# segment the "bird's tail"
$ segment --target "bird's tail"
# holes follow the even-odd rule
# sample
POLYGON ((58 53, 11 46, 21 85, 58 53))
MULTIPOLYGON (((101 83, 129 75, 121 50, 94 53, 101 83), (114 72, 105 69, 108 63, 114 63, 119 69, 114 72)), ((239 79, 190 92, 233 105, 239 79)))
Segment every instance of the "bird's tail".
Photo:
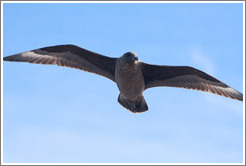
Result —
POLYGON ((143 96, 140 97, 135 101, 128 100, 124 98, 122 94, 120 94, 118 98, 118 102, 124 107, 134 113, 139 113, 144 112, 148 110, 148 107, 145 100, 143 96))

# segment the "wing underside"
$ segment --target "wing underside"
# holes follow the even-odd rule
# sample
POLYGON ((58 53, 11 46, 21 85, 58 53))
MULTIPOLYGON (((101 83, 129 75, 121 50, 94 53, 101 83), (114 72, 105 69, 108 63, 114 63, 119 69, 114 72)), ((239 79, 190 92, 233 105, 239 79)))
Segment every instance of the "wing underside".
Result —
POLYGON ((39 64, 56 65, 60 66, 73 68, 94 73, 108 78, 114 81, 115 67, 116 62, 117 58, 112 58, 101 55, 84 49, 74 45, 60 45, 56 46, 46 47, 13 55, 11 56, 4 57, 3 60, 7 61, 22 62, 26 62, 39 64))
POLYGON ((145 82, 145 89, 153 87, 163 86, 172 87, 184 88, 208 92, 226 97, 243 101, 243 94, 230 87, 224 83, 213 77, 201 71, 191 67, 185 66, 164 66, 152 65, 143 63, 143 71, 145 82))

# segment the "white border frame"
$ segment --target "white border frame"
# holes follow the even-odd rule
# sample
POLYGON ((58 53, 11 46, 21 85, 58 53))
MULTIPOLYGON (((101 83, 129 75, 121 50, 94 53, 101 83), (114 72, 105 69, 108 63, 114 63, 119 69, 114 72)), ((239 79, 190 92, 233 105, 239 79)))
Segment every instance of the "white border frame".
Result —
POLYGON ((245 98, 245 65, 245 1, 1 1, 1 165, 245 165, 245 98), (3 54, 3 4, 5 3, 242 3, 243 5, 243 91, 244 95, 243 104, 243 154, 243 163, 4 163, 3 160, 3 60, 2 62, 3 54))

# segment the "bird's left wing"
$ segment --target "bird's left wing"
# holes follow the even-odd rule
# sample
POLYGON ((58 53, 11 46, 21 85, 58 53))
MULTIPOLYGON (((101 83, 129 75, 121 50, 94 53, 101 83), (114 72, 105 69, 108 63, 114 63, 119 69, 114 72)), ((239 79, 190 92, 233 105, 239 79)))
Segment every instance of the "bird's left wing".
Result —
POLYGON ((185 66, 164 66, 152 65, 144 63, 142 63, 143 75, 144 75, 145 83, 145 89, 153 87, 161 86, 174 87, 184 88, 197 90, 204 91, 212 93, 226 97, 239 100, 242 101, 243 99, 243 94, 230 87, 217 79, 201 71, 191 67, 185 66))
POLYGON ((47 64, 73 68, 82 70, 90 72, 101 75, 110 79, 115 82, 115 66, 117 59, 118 58, 112 58, 101 55, 87 50, 74 45, 58 45, 56 46, 46 47, 13 55, 11 56, 4 57, 3 60, 8 61, 22 62, 26 62, 40 64, 47 64))

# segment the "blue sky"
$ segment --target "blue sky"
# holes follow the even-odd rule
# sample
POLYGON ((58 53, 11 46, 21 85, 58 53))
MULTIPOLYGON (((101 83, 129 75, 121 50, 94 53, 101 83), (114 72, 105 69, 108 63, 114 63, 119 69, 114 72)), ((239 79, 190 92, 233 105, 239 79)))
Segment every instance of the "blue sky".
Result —
MULTIPOLYGON (((144 95, 149 107, 149 111, 139 114, 134 114, 122 107, 117 101, 119 91, 115 83, 106 78, 78 70, 56 66, 3 62, 3 161, 7 163, 154 163, 239 163, 243 162, 243 103, 238 101, 207 93, 183 89, 158 87, 145 90, 144 95)), ((82 4, 10 4, 4 3, 3 8, 3 56, 6 56, 42 47, 63 44, 74 44, 89 50, 112 57, 118 57, 128 51, 137 53, 140 60, 147 63, 163 65, 179 65, 192 66, 210 74, 239 91, 243 93, 243 4, 238 3, 186 4, 165 4, 82 4)))

